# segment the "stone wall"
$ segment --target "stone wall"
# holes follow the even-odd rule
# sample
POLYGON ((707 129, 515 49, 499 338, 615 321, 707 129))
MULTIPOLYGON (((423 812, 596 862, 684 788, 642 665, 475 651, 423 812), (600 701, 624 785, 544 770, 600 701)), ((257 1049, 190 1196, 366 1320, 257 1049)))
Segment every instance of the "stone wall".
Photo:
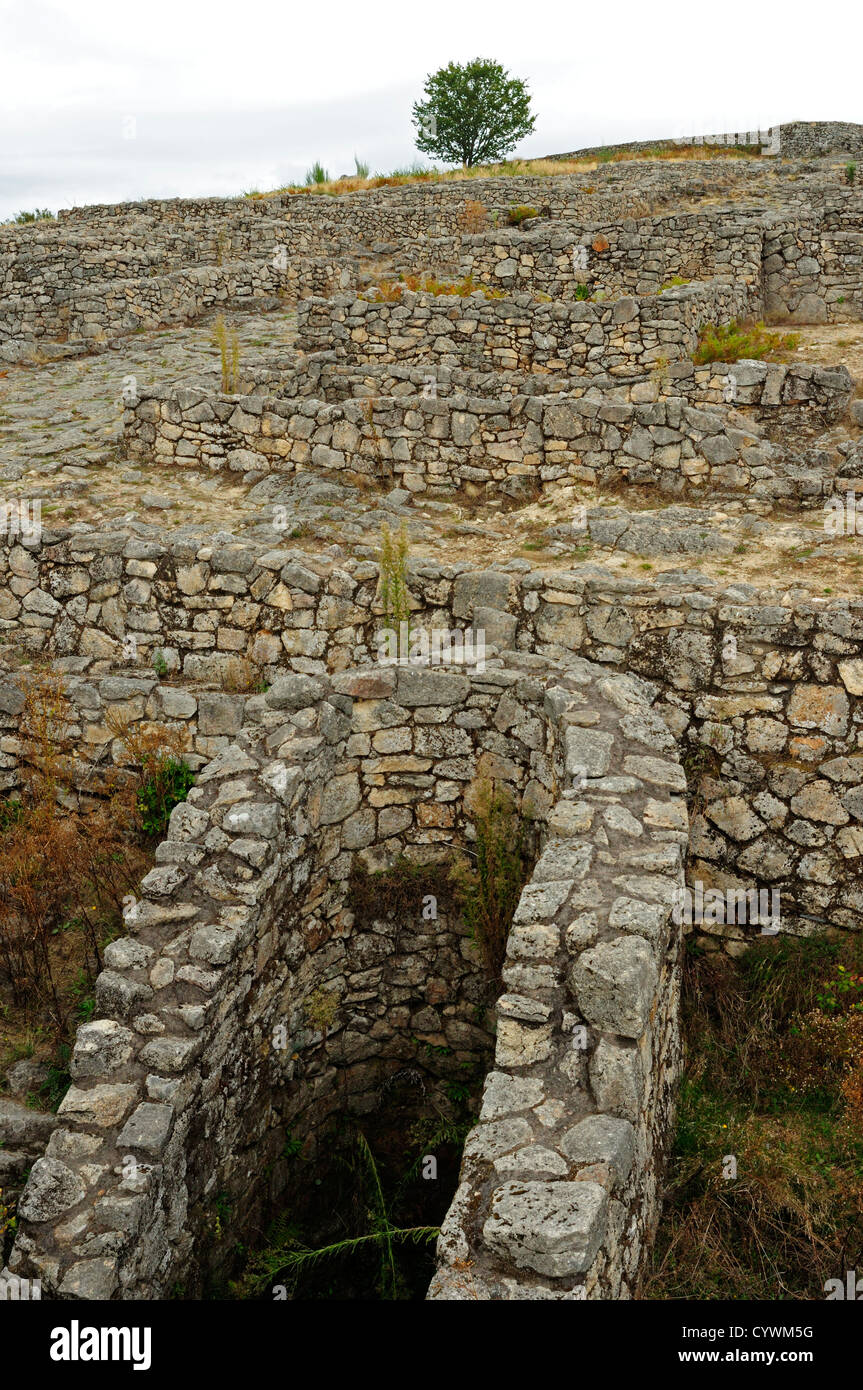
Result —
MULTIPOLYGON (((508 992, 499 1000, 495 1068, 487 1078, 480 1118, 466 1144, 459 1189, 440 1233, 438 1270, 429 1297, 440 1300, 626 1299, 635 1293, 658 1218, 662 1164, 671 1122, 679 1056, 677 1017, 680 930, 672 920, 672 895, 682 881, 683 848, 686 842, 685 783, 668 730, 652 716, 638 684, 627 677, 600 677, 588 664, 575 662, 568 681, 587 698, 566 732, 567 768, 585 770, 576 799, 564 799, 550 812, 546 847, 522 896, 510 935, 504 974, 508 992)), ((555 686, 546 699, 560 702, 563 692, 555 686)))
POLYGON ((346 289, 354 280, 350 264, 338 264, 322 259, 299 259, 277 266, 266 261, 238 262, 222 266, 199 266, 152 278, 106 280, 78 289, 66 289, 37 295, 15 294, 0 301, 2 332, 0 355, 6 360, 16 360, 30 350, 32 340, 41 338, 77 340, 88 343, 146 328, 191 320, 221 306, 243 307, 281 295, 287 302, 315 293, 346 289))
POLYGON ((260 199, 177 200, 67 210, 56 222, 0 229, 0 356, 9 361, 30 360, 33 340, 91 342, 145 324, 181 321, 234 294, 213 289, 212 273, 241 279, 237 298, 284 291, 291 297, 330 292, 356 283, 356 270, 341 276, 356 255, 395 254, 407 272, 472 273, 479 278, 568 300, 585 280, 600 295, 653 293, 676 274, 690 280, 732 276, 739 290, 738 313, 759 312, 759 236, 766 227, 770 306, 775 315, 843 321, 863 313, 860 261, 860 196, 836 182, 833 188, 789 165, 780 184, 758 161, 694 162, 687 168, 645 164, 625 173, 609 165, 591 175, 487 179, 377 188, 331 197, 289 193, 260 199), (724 194, 770 194, 770 206, 734 208, 731 213, 704 208, 658 219, 647 214, 668 205, 724 194), (544 217, 529 230, 503 230, 512 206, 534 206, 544 217), (269 284, 275 264, 285 266, 285 285, 269 284), (572 247, 587 257, 587 265, 572 266, 572 247))
MULTIPOLYGON (((158 725, 180 733, 183 757, 195 772, 226 747, 242 727, 245 706, 250 694, 186 683, 171 683, 142 668, 118 668, 107 673, 74 674, 74 666, 90 667, 86 660, 60 660, 53 669, 62 675, 68 719, 66 734, 75 747, 70 766, 70 784, 83 808, 105 793, 105 776, 112 771, 126 772, 131 762, 116 729, 118 724, 129 729, 158 725)), ((23 752, 18 730, 27 684, 27 673, 18 676, 10 672, 0 682, 0 790, 7 794, 20 786, 20 766, 23 752)))
MULTIPOLYGON (((781 154, 783 159, 805 159, 830 155, 862 155, 863 151, 863 125, 844 122, 789 122, 768 128, 770 132, 745 130, 736 133, 736 144, 761 144, 764 155, 781 154), (758 138, 769 133, 769 141, 758 138)), ((569 154, 551 155, 549 159, 565 159, 580 155, 585 156, 622 152, 638 153, 683 143, 692 143, 691 137, 684 140, 674 137, 643 141, 628 142, 574 151, 569 154)), ((697 137, 697 143, 728 143, 728 132, 697 137)))
POLYGON ((863 157, 863 125, 844 122, 790 122, 780 126, 780 150, 783 158, 808 158, 834 154, 855 157, 863 157))
POLYGON ((673 288, 661 296, 627 297, 605 303, 553 303, 537 301, 527 294, 508 299, 487 298, 480 292, 464 298, 405 291, 398 302, 378 302, 349 296, 303 300, 298 306, 298 347, 305 352, 333 349, 343 360, 418 361, 476 369, 546 369, 550 371, 617 375, 650 369, 660 361, 690 357, 697 343, 699 326, 706 321, 723 323, 745 314, 750 293, 745 285, 712 282, 673 288))
POLYGON ((370 668, 326 680, 288 676, 248 703, 241 735, 201 771, 126 919, 128 935, 110 944, 96 989, 97 1017, 79 1028, 71 1063, 72 1081, 44 1156, 36 1161, 19 1205, 20 1226, 9 1269, 41 1279, 47 1296, 105 1298, 165 1297, 179 1286, 193 1296, 231 1235, 276 1199, 286 1166, 278 1157, 287 1129, 315 1148, 336 1112, 368 1110, 385 1080, 426 1041, 448 1043, 455 1064, 484 1055, 489 1041, 474 1020, 480 969, 458 922, 427 923, 400 939, 354 928, 344 892, 354 854, 389 863, 402 852, 427 865, 436 889, 442 861, 471 829, 473 790, 484 776, 498 778, 548 831, 547 843, 520 901, 505 968, 507 992, 499 1001, 496 1064, 441 1246, 445 1288, 468 1188, 491 1211, 481 1234, 470 1232, 484 1275, 531 1297, 623 1296, 636 1282, 656 1216, 656 1195, 671 1116, 671 1083, 677 1070, 676 967, 679 933, 670 928, 671 891, 679 884, 685 817, 673 741, 637 682, 578 663, 567 671, 526 655, 473 674, 457 675, 406 667, 370 668), (522 1180, 540 1211, 532 1257, 525 1260, 504 1229, 522 1180), (570 1169, 580 1180, 563 1244, 549 1245, 546 1230, 570 1169), (612 856, 620 874, 610 882, 606 867, 612 856), (320 1023, 322 995, 333 1005, 320 1023))
MULTIPOLYGON (((633 581, 588 564, 568 573, 534 571, 517 560, 500 571, 472 573, 470 567, 415 563, 409 574, 417 624, 453 629, 474 623, 494 648, 539 652, 562 662, 574 653, 619 670, 631 669, 656 685, 663 714, 689 753, 694 801, 693 852, 706 871, 749 885, 767 880, 781 891, 788 930, 808 931, 827 920, 856 930, 863 924, 863 840, 857 741, 863 710, 863 601, 773 593, 746 586, 723 587, 689 574, 633 581)), ((2 621, 9 636, 47 657, 77 658, 86 680, 115 669, 130 633, 137 637, 137 661, 126 664, 129 677, 145 676, 155 647, 188 679, 223 683, 227 662, 245 655, 271 679, 284 667, 316 675, 347 668, 375 653, 377 566, 365 561, 334 562, 299 551, 233 543, 160 545, 87 532, 65 540, 48 535, 35 553, 16 546, 5 556, 21 609, 2 621)), ((590 519, 596 541, 611 545, 622 524, 590 519)), ((706 934, 737 947, 746 930, 719 926, 706 934)))
MULTIPOLYGON (((796 454, 762 440, 758 424, 725 406, 696 408, 659 381, 640 381, 627 388, 590 389, 591 378, 582 378, 577 394, 470 396, 454 388, 452 378, 438 383, 438 373, 419 369, 420 384, 402 368, 384 369, 377 379, 383 386, 420 388, 417 394, 377 395, 330 404, 315 397, 224 396, 199 388, 140 388, 124 415, 124 448, 127 456, 168 466, 235 470, 247 477, 305 469, 346 470, 434 496, 462 489, 487 495, 530 496, 545 483, 563 479, 602 484, 650 483, 676 495, 696 488, 714 494, 745 492, 812 505, 831 492, 837 465, 826 453, 818 466, 804 466, 796 454)), ((753 415, 780 423, 779 405, 794 413, 797 401, 809 401, 818 422, 843 414, 852 391, 846 374, 740 364, 694 373, 689 361, 682 381, 693 399, 741 397, 753 415)), ((344 396, 354 380, 365 388, 370 379, 361 370, 340 377, 324 366, 310 378, 326 391, 334 381, 336 396, 344 396)), ((531 382, 534 391, 550 379, 540 374, 531 382)), ((498 386, 495 373, 486 386, 498 386)))
POLYGON ((829 426, 844 418, 854 391, 854 382, 845 366, 827 368, 796 361, 790 363, 753 361, 696 365, 690 359, 678 360, 648 374, 636 373, 629 377, 590 377, 539 372, 473 371, 436 364, 344 363, 332 351, 310 354, 296 362, 246 371, 270 393, 287 398, 311 396, 329 403, 393 396, 447 399, 459 394, 496 400, 517 396, 565 395, 578 397, 596 389, 616 403, 641 404, 684 395, 690 405, 732 405, 754 419, 769 422, 780 418, 804 427, 809 416, 829 426))
POLYGON ((764 234, 764 282, 765 310, 770 319, 787 319, 808 323, 852 321, 863 319, 863 211, 859 194, 849 193, 844 199, 831 201, 818 215, 774 220, 764 234))
POLYGON ((751 221, 744 221, 725 210, 639 219, 620 224, 590 224, 556 221, 540 223, 530 231, 502 230, 462 239, 461 273, 497 288, 547 294, 558 300, 573 300, 579 287, 587 286, 592 296, 654 295, 676 276, 691 281, 705 281, 720 277, 737 280, 750 286, 751 299, 746 312, 757 312, 760 306, 762 230, 751 221))
POLYGON ((289 232, 314 227, 315 234, 366 243, 408 244, 431 238, 454 236, 470 230, 471 215, 465 204, 479 205, 489 216, 505 217, 512 206, 528 205, 548 208, 550 215, 559 216, 573 209, 585 216, 638 214, 649 209, 631 190, 598 190, 584 174, 550 180, 543 177, 498 177, 374 188, 332 197, 314 194, 274 194, 262 199, 216 199, 153 201, 65 210, 60 215, 63 223, 100 231, 137 217, 168 225, 207 229, 216 222, 277 221, 289 232))

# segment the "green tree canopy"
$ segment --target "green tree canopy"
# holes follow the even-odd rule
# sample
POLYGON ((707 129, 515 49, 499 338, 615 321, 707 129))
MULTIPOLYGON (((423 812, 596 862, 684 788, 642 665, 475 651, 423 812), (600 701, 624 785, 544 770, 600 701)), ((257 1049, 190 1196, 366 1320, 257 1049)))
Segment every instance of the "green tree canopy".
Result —
POLYGON ((450 163, 461 162, 465 167, 501 160, 513 149, 517 142, 534 131, 535 119, 530 112, 530 95, 524 81, 510 77, 501 65, 490 60, 476 59, 464 65, 451 63, 428 77, 424 89, 424 99, 413 105, 413 121, 418 133, 416 143, 418 149, 450 163))

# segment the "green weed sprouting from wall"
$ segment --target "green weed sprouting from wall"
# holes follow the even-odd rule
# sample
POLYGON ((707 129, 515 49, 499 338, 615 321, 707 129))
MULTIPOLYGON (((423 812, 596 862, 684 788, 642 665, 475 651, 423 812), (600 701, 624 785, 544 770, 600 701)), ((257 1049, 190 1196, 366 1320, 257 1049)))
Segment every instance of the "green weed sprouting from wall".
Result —
POLYGON ((405 522, 394 537, 387 523, 382 523, 381 531, 379 598, 383 609, 384 625, 399 634, 399 655, 407 655, 401 649, 401 623, 407 623, 406 633, 410 638, 410 597, 407 584, 407 561, 409 549, 409 543, 405 522))
POLYGON ((505 957, 508 934, 522 890, 530 874, 529 821, 519 814, 511 793, 493 782, 485 781, 478 784, 475 800, 475 848, 470 856, 476 860, 468 868, 463 862, 452 871, 464 919, 478 947, 484 964, 495 981, 500 980, 505 957))
POLYGON ((340 1000, 336 992, 320 987, 315 990, 305 999, 303 1007, 304 1017, 310 1026, 326 1035, 337 1014, 340 1000))
POLYGON ((224 317, 220 314, 215 321, 214 332, 215 342, 220 351, 221 373, 221 391, 226 394, 236 394, 239 390, 239 340, 236 328, 228 329, 224 317))
POLYGON ((142 831, 149 835, 162 835, 166 830, 171 812, 177 804, 185 800, 194 782, 194 774, 185 760, 172 757, 162 758, 157 754, 142 764, 143 784, 137 794, 137 808, 140 815, 142 831))

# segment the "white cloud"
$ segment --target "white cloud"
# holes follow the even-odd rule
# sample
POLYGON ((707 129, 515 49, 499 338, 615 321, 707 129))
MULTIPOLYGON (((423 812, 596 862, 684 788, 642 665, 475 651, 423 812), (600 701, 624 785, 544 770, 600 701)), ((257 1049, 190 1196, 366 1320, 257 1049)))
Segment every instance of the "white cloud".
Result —
POLYGON ((233 0, 147 0, 146 6, 87 0, 0 0, 0 217, 31 207, 153 196, 228 194, 302 177, 310 162, 319 158, 334 175, 352 169, 354 152, 380 170, 415 159, 410 109, 428 72, 452 59, 492 56, 530 83, 538 118, 536 133, 518 151, 537 155, 619 140, 769 125, 785 119, 863 119, 859 104, 859 41, 836 41, 836 26, 796 25, 792 9, 697 8, 676 0, 654 8, 624 0, 614 8, 483 0, 435 0, 434 5, 381 0, 374 7, 332 0, 328 8, 233 0), (122 139, 122 121, 131 115, 136 120, 136 139, 122 139))

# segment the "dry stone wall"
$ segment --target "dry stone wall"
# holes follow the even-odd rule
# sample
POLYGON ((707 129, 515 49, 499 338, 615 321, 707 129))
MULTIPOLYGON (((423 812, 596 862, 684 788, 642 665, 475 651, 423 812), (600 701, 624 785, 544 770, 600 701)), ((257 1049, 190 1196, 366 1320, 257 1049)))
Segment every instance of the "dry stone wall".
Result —
POLYGON ((288 261, 283 266, 261 261, 191 268, 154 278, 95 282, 90 288, 60 290, 39 295, 19 294, 0 300, 0 314, 7 337, 0 339, 0 357, 15 361, 32 349, 32 340, 65 338, 86 343, 165 324, 188 321, 224 305, 240 307, 279 296, 287 302, 314 293, 344 290, 354 282, 350 264, 338 264, 320 258, 288 261))
POLYGON ((768 155, 780 155, 784 159, 808 159, 832 155, 858 155, 863 153, 863 125, 844 122, 788 122, 755 131, 726 132, 697 136, 693 133, 684 137, 646 141, 627 142, 550 156, 549 159, 567 159, 580 154, 584 155, 619 152, 645 152, 671 145, 696 142, 727 144, 731 136, 738 145, 761 144, 763 152, 768 155))
MULTIPOLYGON (((247 478, 299 470, 348 471, 435 497, 463 489, 484 495, 531 496, 546 483, 567 479, 590 484, 651 484, 676 495, 696 489, 716 495, 743 493, 813 505, 832 491, 838 463, 827 455, 813 464, 761 438, 758 418, 779 426, 787 416, 799 423, 798 404, 808 402, 819 425, 841 417, 853 390, 847 373, 739 364, 696 372, 687 358, 687 374, 668 380, 641 380, 624 389, 604 379, 604 390, 590 385, 592 378, 568 379, 575 390, 560 394, 536 394, 545 385, 562 384, 541 374, 530 380, 531 394, 469 395, 457 389, 462 382, 488 391, 520 389, 528 375, 456 372, 439 382, 443 370, 378 369, 377 381, 350 367, 335 383, 336 405, 309 395, 283 398, 263 395, 231 397, 193 388, 141 388, 124 416, 124 448, 129 459, 154 459, 165 466, 234 470, 247 478), (405 384, 416 393, 344 399, 352 382, 366 389, 369 382, 392 391, 405 384), (689 404, 704 397, 739 401, 750 409, 747 416, 729 408, 689 404), (692 396, 674 395, 678 379, 692 396)), ((334 373, 310 378, 318 388, 328 392, 334 373)))
POLYGON ((472 369, 519 370, 624 374, 652 368, 660 361, 690 357, 697 343, 699 325, 706 321, 723 322, 745 315, 748 296, 747 286, 712 282, 671 289, 660 297, 625 297, 609 303, 538 301, 526 294, 507 299, 488 298, 480 292, 463 298, 406 291, 395 304, 345 296, 302 301, 298 306, 298 345, 305 353, 331 349, 346 361, 423 361, 472 369))
POLYGON ((780 125, 780 147, 783 158, 810 158, 833 154, 856 156, 863 155, 863 128, 860 124, 839 122, 793 122, 780 125))
MULTIPOLYGON (((678 570, 635 581, 585 563, 569 571, 412 561, 408 576, 414 627, 484 637, 488 661, 460 659, 450 671, 380 659, 380 573, 372 561, 292 548, 277 508, 244 537, 81 525, 0 544, 0 631, 20 658, 47 660, 65 677, 76 752, 72 786, 85 809, 127 765, 116 721, 178 730, 197 778, 104 959, 93 1019, 77 1030, 69 1090, 56 1117, 28 1120, 18 1098, 0 1101, 0 1181, 25 1182, 10 1269, 62 1299, 194 1297, 229 1270, 231 1248, 292 1190, 285 1139, 323 1161, 342 1118, 380 1113, 399 1075, 418 1073, 431 1100, 464 1071, 489 1075, 439 1245, 432 1299, 612 1299, 636 1297, 656 1222, 680 1056, 677 1021, 683 880, 735 894, 768 889, 792 935, 863 927, 863 603, 714 583, 678 570), (502 783, 529 824, 535 863, 515 914, 493 1018, 489 976, 446 878, 454 854, 473 845, 482 784, 502 783), (407 860, 428 877, 438 916, 360 908, 355 876, 407 860)), ((357 474, 428 500, 460 493, 520 500, 554 484, 575 500, 596 484, 746 500, 751 533, 773 503, 816 506, 860 472, 860 447, 816 434, 843 423, 854 386, 847 372, 808 365, 693 363, 701 325, 757 315, 827 323, 861 316, 861 204, 839 169, 742 161, 602 168, 579 176, 434 182, 347 194, 166 202, 71 210, 50 227, 0 229, 0 354, 13 361, 66 338, 70 352, 140 326, 191 319, 220 305, 298 299, 299 350, 249 367, 254 394, 222 395, 213 376, 176 390, 138 383, 124 420, 125 453, 145 465, 230 471, 275 500, 271 473, 357 474), (402 273, 471 274, 506 294, 375 296, 371 280, 402 273), (515 203, 537 208, 520 228, 502 229, 515 203)), ((687 553, 722 545, 688 505, 651 518, 633 509, 581 507, 565 538, 655 555, 673 529, 687 553)), ((0 679, 0 786, 20 785, 22 675, 0 679)), ((751 918, 691 924, 702 948, 740 955, 761 925, 751 918)), ((847 138, 834 128, 798 135, 803 147, 847 138)))
MULTIPOLYGON (((770 594, 745 585, 723 588, 697 574, 670 574, 649 582, 630 580, 590 565, 568 574, 542 573, 517 560, 500 571, 471 572, 471 567, 415 563, 409 579, 419 625, 457 630, 471 625, 483 631, 488 648, 539 652, 561 662, 576 654, 656 683, 662 713, 692 759, 694 807, 692 852, 704 867, 745 886, 767 881, 781 892, 788 930, 811 931, 827 921, 856 930, 863 922, 863 852, 857 743, 863 712, 863 602, 812 598, 802 593, 770 594)), ((22 604, 19 614, 3 619, 6 632, 34 652, 76 663, 88 682, 115 669, 130 633, 136 635, 137 661, 127 661, 128 677, 138 681, 156 648, 189 680, 220 682, 236 657, 247 657, 271 678, 286 666, 317 677, 375 657, 380 619, 376 605, 377 567, 372 562, 330 562, 295 551, 232 543, 163 545, 88 533, 67 539, 51 538, 35 553, 16 546, 6 558, 22 604), (147 566, 148 577, 123 572, 147 566)), ((589 535, 610 545, 628 523, 611 517, 589 519, 589 535)), ((738 949, 747 929, 720 923, 706 935, 738 949)), ((213 719, 236 720, 242 701, 213 701, 213 719)), ((154 711, 172 699, 168 687, 134 696, 154 711)), ((233 734, 231 722, 205 726, 207 739, 233 734)))
POLYGON ((636 1280, 656 1214, 656 1190, 669 1128, 671 1085, 677 1068, 676 965, 680 934, 670 929, 670 904, 686 835, 680 770, 669 733, 652 715, 640 683, 581 664, 566 672, 528 655, 464 676, 407 667, 367 669, 327 679, 287 676, 248 703, 241 735, 205 767, 186 803, 174 809, 169 834, 97 982, 97 1017, 79 1029, 71 1063, 72 1081, 44 1156, 36 1160, 19 1205, 20 1226, 9 1268, 20 1277, 40 1277, 48 1296, 102 1298, 163 1297, 179 1284, 194 1293, 207 1269, 214 1195, 237 1222, 250 1219, 285 1178, 278 1156, 286 1128, 320 1142, 336 1109, 367 1107, 381 1081, 423 1041, 445 1039, 458 1063, 489 1045, 472 1018, 480 980, 461 926, 424 927, 408 942, 351 930, 344 889, 354 853, 388 861, 401 850, 433 866, 471 822, 470 787, 485 773, 500 777, 547 830, 547 843, 521 900, 506 965, 507 992, 498 1003, 497 1068, 486 1092, 486 1118, 528 1109, 531 1117, 480 1125, 466 1159, 463 1182, 440 1244, 445 1271, 468 1190, 491 1204, 480 1245, 497 1276, 529 1298, 621 1296, 636 1280), (563 1171, 579 1176, 563 1242, 539 1229, 529 1258, 505 1232, 512 1214, 559 1209, 563 1171), (609 912, 597 901, 592 874, 613 859, 620 871, 609 912), (307 1004, 324 993, 337 1002, 326 1026, 316 1026, 307 1004), (526 1178, 530 1201, 518 1202, 526 1178))
MULTIPOLYGON (((861 217, 858 193, 850 189, 827 192, 818 183, 783 184, 784 220, 774 194, 769 206, 646 217, 672 198, 703 198, 726 190, 761 192, 766 173, 748 161, 692 168, 689 184, 678 172, 647 165, 629 175, 626 196, 615 188, 621 174, 604 170, 599 191, 581 175, 562 179, 492 179, 366 190, 334 199, 293 193, 260 199, 156 202, 69 210, 54 224, 0 229, 0 353, 6 361, 28 360, 34 341, 96 343, 104 335, 124 334, 145 323, 171 323, 206 312, 216 302, 283 291, 293 298, 332 292, 357 282, 351 259, 383 249, 403 257, 405 272, 468 273, 499 286, 571 300, 584 282, 602 296, 654 293, 677 275, 689 280, 731 279, 741 292, 729 313, 758 313, 763 277, 767 310, 772 316, 831 321, 859 318, 863 309, 860 269, 861 217), (535 206, 544 216, 515 231, 501 229, 512 206, 535 206), (483 220, 500 228, 471 236, 483 220)), ((728 306, 715 304, 719 318, 728 306)))
POLYGON ((698 282, 721 277, 743 281, 751 287, 750 313, 759 307, 763 232, 755 223, 731 217, 727 211, 712 214, 701 211, 690 214, 633 220, 618 224, 584 224, 566 221, 541 222, 529 231, 504 230, 463 238, 461 272, 498 288, 548 294, 555 300, 572 300, 580 286, 610 297, 655 294, 675 276, 698 282))
MULTIPOLYGON (((680 929, 673 920, 674 892, 681 887, 683 847, 686 841, 685 780, 666 727, 650 715, 636 684, 627 677, 602 677, 591 699, 591 667, 577 662, 569 679, 584 692, 597 719, 569 725, 566 738, 568 767, 587 769, 577 799, 560 801, 549 816, 547 844, 521 899, 511 931, 504 975, 507 991, 499 1001, 495 1065, 486 1082, 480 1118, 465 1147, 460 1186, 440 1234, 438 1271, 429 1295, 436 1300, 631 1298, 659 1216, 656 1155, 664 1153, 679 1062, 677 1010, 680 929)), ((556 686, 547 699, 564 698, 556 686)))

